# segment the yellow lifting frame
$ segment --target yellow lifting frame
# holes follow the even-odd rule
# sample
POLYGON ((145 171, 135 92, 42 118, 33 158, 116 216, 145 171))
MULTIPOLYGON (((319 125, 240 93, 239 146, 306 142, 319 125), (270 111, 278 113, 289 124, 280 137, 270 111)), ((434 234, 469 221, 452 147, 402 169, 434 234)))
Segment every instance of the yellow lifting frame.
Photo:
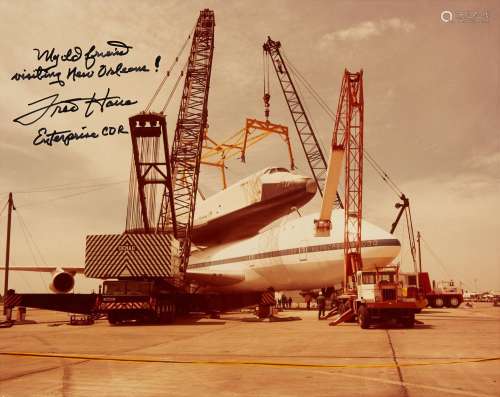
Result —
POLYGON ((225 171, 225 161, 239 155, 241 160, 245 163, 246 157, 246 153, 249 148, 265 138, 273 134, 278 134, 287 145, 290 162, 290 169, 296 169, 287 126, 259 120, 246 118, 245 127, 226 139, 220 144, 208 136, 208 131, 205 131, 202 156, 201 157, 201 164, 211 166, 218 167, 221 171, 223 189, 227 189, 227 181, 225 171))

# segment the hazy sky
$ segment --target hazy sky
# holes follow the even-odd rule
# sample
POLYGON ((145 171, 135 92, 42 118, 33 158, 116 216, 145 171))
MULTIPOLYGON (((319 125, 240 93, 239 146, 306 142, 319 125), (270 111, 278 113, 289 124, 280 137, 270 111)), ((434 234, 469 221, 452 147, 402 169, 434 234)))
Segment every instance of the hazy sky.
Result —
MULTIPOLYGON (((499 10, 497 1, 233 1, 1 1, 0 31, 2 56, 0 62, 0 210, 6 201, 8 192, 12 190, 18 211, 14 215, 11 265, 83 265, 86 234, 122 233, 125 220, 131 150, 129 135, 110 136, 50 146, 32 144, 40 129, 100 132, 104 126, 127 125, 129 116, 142 111, 197 20, 199 10, 207 7, 215 10, 216 26, 215 51, 209 102, 210 136, 219 140, 242 128, 246 117, 263 118, 262 45, 268 35, 282 43, 285 54, 331 107, 336 109, 343 69, 364 69, 365 109, 365 147, 411 200, 414 223, 424 236, 423 253, 424 265, 434 279, 461 279, 468 289, 500 289, 500 223, 498 213, 500 191, 499 82, 500 55, 499 10), (114 48, 105 44, 111 39, 132 46, 127 55, 96 59, 93 77, 66 82, 67 69, 75 66, 85 71, 84 61, 71 62, 60 59, 54 70, 62 71, 65 85, 50 84, 54 79, 13 81, 15 73, 32 73, 37 66, 54 65, 54 61, 37 60, 35 48, 65 55, 69 48, 80 47, 84 53, 94 44, 99 52, 114 48), (86 118, 83 104, 78 112, 46 116, 27 126, 12 121, 36 108, 27 104, 58 94, 58 100, 104 96, 109 87, 111 94, 139 102, 135 106, 99 109, 86 118), (120 61, 126 66, 146 66, 150 71, 98 78, 99 65, 116 66, 120 61), (154 70, 157 55, 161 56, 158 73, 154 70), (445 19, 452 16, 452 22, 441 21, 442 11, 445 19)), ((364 201, 364 217, 388 230, 396 215, 396 197, 366 163, 364 201)), ((272 137, 248 153, 246 166, 235 160, 227 165, 230 183, 268 165, 288 166, 286 147, 272 137)), ((271 76, 271 121, 290 125, 299 172, 308 173, 304 155, 299 149, 293 125, 275 76, 271 76)), ((321 141, 327 145, 331 138, 332 122, 304 90, 302 95, 321 141)), ((45 291, 48 276, 12 274, 11 286, 19 291, 45 291)), ((219 176, 214 170, 202 170, 201 189, 208 194, 219 189, 219 176)), ((160 110, 179 72, 178 66, 152 109, 160 110)), ((169 133, 174 131, 180 91, 168 108, 169 133)), ((4 261, 6 211, 0 217, 1 262, 4 261)), ((402 266, 410 264, 402 222, 397 233, 403 243, 402 266)), ((313 212, 320 207, 316 198, 304 211, 313 212)), ((79 283, 76 291, 83 291, 89 284, 79 283)))

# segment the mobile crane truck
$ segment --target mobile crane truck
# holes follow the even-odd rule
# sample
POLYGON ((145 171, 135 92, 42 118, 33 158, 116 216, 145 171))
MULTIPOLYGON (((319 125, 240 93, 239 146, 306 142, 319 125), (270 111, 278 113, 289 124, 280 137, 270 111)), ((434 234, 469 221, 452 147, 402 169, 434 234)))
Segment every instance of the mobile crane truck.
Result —
POLYGON ((415 286, 409 286, 410 277, 400 277, 399 266, 376 268, 376 271, 363 271, 361 251, 362 197, 363 163, 363 125, 364 119, 363 72, 351 73, 345 69, 334 127, 331 151, 320 217, 316 222, 316 235, 329 235, 331 228, 330 218, 344 154, 345 154, 345 193, 344 204, 345 208, 344 229, 344 278, 343 293, 337 297, 338 317, 329 325, 334 325, 357 318, 360 327, 364 329, 377 322, 388 320, 396 320, 401 322, 407 327, 413 327, 415 323, 415 314, 428 304, 419 289, 418 276, 414 275, 415 286))

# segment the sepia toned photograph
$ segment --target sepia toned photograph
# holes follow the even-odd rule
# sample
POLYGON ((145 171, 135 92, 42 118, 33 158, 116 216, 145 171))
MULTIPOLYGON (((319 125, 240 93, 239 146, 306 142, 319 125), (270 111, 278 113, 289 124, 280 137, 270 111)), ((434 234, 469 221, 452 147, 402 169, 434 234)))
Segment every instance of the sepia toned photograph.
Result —
POLYGON ((89 396, 309 396, 413 397, 418 396, 500 396, 500 93, 500 4, 495 0, 255 0, 88 0, 0 0, 0 72, 0 280, 0 397, 89 396))

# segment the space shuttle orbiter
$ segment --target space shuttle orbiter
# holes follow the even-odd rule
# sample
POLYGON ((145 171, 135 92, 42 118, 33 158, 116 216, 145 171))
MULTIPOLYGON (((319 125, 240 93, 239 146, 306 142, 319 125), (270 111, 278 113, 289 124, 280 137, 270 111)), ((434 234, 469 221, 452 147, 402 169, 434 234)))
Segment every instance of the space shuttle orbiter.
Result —
POLYGON ((239 181, 226 189, 215 194, 203 201, 198 199, 194 219, 192 238, 194 244, 208 246, 238 240, 255 235, 265 226, 301 207, 313 198, 317 190, 315 181, 309 177, 294 174, 282 167, 268 167, 239 181))

